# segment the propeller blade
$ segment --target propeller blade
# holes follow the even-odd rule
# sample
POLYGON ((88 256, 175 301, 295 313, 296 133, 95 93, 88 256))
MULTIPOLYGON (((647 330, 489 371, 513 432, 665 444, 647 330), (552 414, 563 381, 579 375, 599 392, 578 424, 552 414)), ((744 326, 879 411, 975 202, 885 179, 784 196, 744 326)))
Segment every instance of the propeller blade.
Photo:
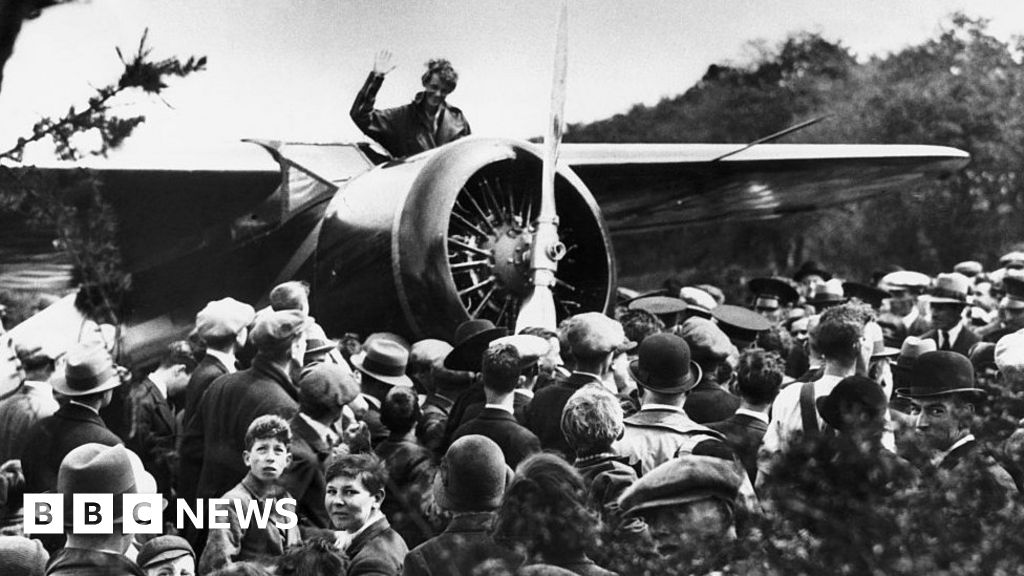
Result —
POLYGON ((558 221, 555 200, 555 176, 559 145, 564 131, 564 108, 566 93, 567 59, 567 2, 563 0, 558 21, 549 121, 545 141, 542 176, 541 201, 531 255, 532 287, 523 302, 516 320, 516 333, 526 327, 536 326, 554 330, 557 326, 557 318, 551 287, 554 283, 558 262, 565 250, 558 237, 558 221))

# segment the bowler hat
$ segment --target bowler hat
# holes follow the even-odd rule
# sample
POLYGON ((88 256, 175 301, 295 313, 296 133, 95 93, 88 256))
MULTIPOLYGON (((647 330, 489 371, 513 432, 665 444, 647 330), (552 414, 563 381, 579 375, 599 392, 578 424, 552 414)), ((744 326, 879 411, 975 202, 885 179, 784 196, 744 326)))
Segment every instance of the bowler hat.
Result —
MULTIPOLYGON (((121 520, 123 515, 122 494, 137 494, 136 479, 128 450, 122 445, 108 446, 96 443, 86 443, 70 451, 61 462, 58 473, 57 484, 57 492, 63 494, 65 502, 65 510, 72 511, 73 494, 92 494, 97 493, 114 494, 112 514, 115 522, 121 520)), ((69 511, 65 516, 65 525, 71 525, 73 516, 69 511)))
POLYGON ((873 420, 878 420, 884 415, 887 405, 887 399, 881 386, 873 380, 863 376, 855 375, 843 379, 836 386, 829 395, 819 400, 818 410, 825 422, 837 430, 843 430, 845 424, 842 413, 849 411, 854 405, 858 407, 873 420))
POLYGON ((255 311, 253 307, 232 298, 225 298, 209 302, 196 316, 196 333, 203 338, 214 338, 231 336, 236 334, 246 327, 250 325, 255 317, 255 311))
POLYGON ((944 273, 937 276, 933 285, 928 292, 928 301, 935 304, 966 304, 968 295, 970 288, 970 280, 962 274, 954 272, 949 274, 944 273))
POLYGON ((745 347, 755 340, 759 332, 769 330, 772 325, 765 317, 751 310, 737 306, 728 304, 716 307, 713 312, 713 316, 719 327, 737 347, 745 347))
POLYGON ((709 499, 721 500, 732 506, 735 502, 744 479, 734 461, 712 456, 697 456, 692 454, 671 459, 650 471, 623 492, 618 501, 619 507, 625 515, 634 515, 649 509, 685 504, 691 502, 709 499))
POLYGON ((136 564, 143 569, 184 556, 189 555, 195 558, 195 553, 192 547, 184 538, 174 535, 161 535, 147 541, 139 551, 136 560, 136 564))
POLYGON ((779 301, 779 305, 786 306, 796 303, 799 298, 799 294, 795 288, 786 281, 778 278, 760 277, 751 280, 748 284, 748 288, 756 298, 773 298, 779 301))
POLYGON ((501 345, 510 345, 515 348, 520 360, 519 367, 522 370, 527 368, 537 363, 539 359, 547 354, 550 349, 550 343, 546 340, 538 336, 523 334, 507 336, 496 339, 490 343, 489 347, 501 345))
POLYGON ((886 290, 858 282, 843 282, 842 285, 844 295, 851 298, 856 298, 869 305, 876 310, 880 308, 884 299, 892 297, 891 293, 886 290))
POLYGON ((689 347, 684 339, 673 334, 660 333, 646 337, 639 347, 637 359, 630 362, 628 371, 638 383, 651 391, 669 394, 678 394, 690 390, 700 381, 702 374, 700 367, 692 361, 689 347))
POLYGON ((257 316, 251 337, 253 343, 258 350, 268 349, 272 350, 287 347, 296 339, 304 335, 309 319, 305 313, 299 310, 282 310, 278 311, 266 310, 257 316))
POLYGON ((65 396, 74 397, 102 392, 119 386, 122 382, 113 361, 105 347, 98 343, 92 343, 77 345, 66 353, 66 363, 64 371, 54 374, 51 382, 54 390, 65 396))
POLYGON ((794 273, 793 278, 795 281, 800 282, 808 276, 816 275, 827 281, 833 276, 816 261, 811 260, 803 263, 799 269, 794 273))
POLYGON ((480 435, 471 434, 459 438, 452 443, 445 454, 434 478, 433 489, 435 499, 442 508, 452 511, 487 511, 497 509, 500 505, 505 488, 513 476, 513 472, 507 465, 501 448, 490 438, 480 435))
POLYGON ((896 390, 898 395, 909 398, 919 398, 941 396, 952 394, 962 394, 983 395, 985 390, 975 387, 973 366, 967 356, 951 351, 935 351, 921 354, 910 373, 910 387, 896 390))
POLYGON ((482 355, 487 348, 490 342, 497 338, 508 335, 509 329, 496 327, 490 320, 482 319, 474 319, 462 323, 456 329, 453 341, 453 349, 449 352, 444 361, 444 367, 453 370, 479 372, 482 355))
POLYGON ((399 344, 387 339, 378 339, 371 342, 360 359, 354 356, 351 360, 356 368, 361 372, 375 379, 387 384, 401 386, 413 386, 412 380, 405 374, 408 361, 408 351, 399 344))

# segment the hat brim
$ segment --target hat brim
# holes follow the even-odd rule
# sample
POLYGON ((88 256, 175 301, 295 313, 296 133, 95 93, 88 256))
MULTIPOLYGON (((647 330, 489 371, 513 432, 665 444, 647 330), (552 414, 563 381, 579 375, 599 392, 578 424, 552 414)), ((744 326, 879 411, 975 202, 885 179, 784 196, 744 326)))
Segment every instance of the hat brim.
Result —
POLYGON ((692 389, 699 383, 703 376, 702 371, 699 365, 692 361, 690 363, 690 370, 686 376, 663 382, 654 382, 648 372, 640 368, 639 363, 639 358, 630 362, 628 366, 628 371, 635 381, 641 386, 654 392, 669 394, 677 394, 686 392, 692 389))
POLYGON ((141 568, 145 569, 149 567, 185 556, 191 556, 195 558, 193 551, 177 548, 163 551, 147 561, 145 565, 140 565, 141 568))
POLYGON ((490 342, 500 337, 508 335, 507 328, 495 327, 473 335, 453 348, 445 358, 443 366, 451 370, 480 372, 480 360, 483 353, 487 348, 490 342))
POLYGON ((830 304, 835 305, 842 304, 848 301, 848 298, 844 297, 828 297, 830 298, 808 299, 806 303, 814 306, 821 305, 828 305, 830 304))
POLYGON ((882 351, 878 352, 873 352, 871 356, 872 359, 876 358, 895 357, 899 356, 901 353, 901 349, 889 346, 883 346, 882 351))
POLYGON ((64 373, 54 374, 51 381, 52 388, 61 395, 69 397, 78 397, 107 391, 116 388, 122 384, 121 378, 116 372, 113 376, 95 387, 82 390, 69 387, 64 373))
POLYGON ((337 348, 337 343, 331 342, 315 347, 309 348, 305 351, 305 355, 316 354, 330 351, 337 348))
POLYGON ((947 297, 926 295, 926 301, 932 304, 957 304, 965 306, 968 304, 966 300, 961 300, 953 298, 947 297))
POLYGON ((711 499, 724 500, 727 504, 731 504, 735 502, 735 496, 724 492, 709 490, 701 490, 680 495, 663 497, 650 500, 640 503, 623 512, 623 516, 633 516, 652 509, 675 506, 693 502, 711 499))
POLYGON ((381 382, 395 386, 415 387, 412 380, 409 376, 404 374, 400 375, 384 375, 365 369, 363 363, 363 358, 358 358, 354 357, 349 359, 355 368, 360 372, 369 376, 381 382))
POLYGON ((984 396, 988 393, 984 390, 979 388, 958 388, 939 390, 928 389, 926 390, 911 388, 896 389, 896 395, 905 398, 923 398, 947 396, 954 394, 966 394, 978 396, 984 396))

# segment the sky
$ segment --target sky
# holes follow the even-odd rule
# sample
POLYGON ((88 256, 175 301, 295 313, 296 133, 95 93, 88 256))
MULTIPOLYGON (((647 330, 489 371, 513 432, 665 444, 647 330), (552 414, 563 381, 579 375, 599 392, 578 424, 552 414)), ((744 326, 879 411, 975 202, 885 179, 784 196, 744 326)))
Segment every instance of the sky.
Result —
MULTIPOLYGON (((288 141, 335 142, 365 139, 347 116, 353 98, 367 76, 377 49, 391 49, 399 66, 387 77, 378 97, 378 108, 405 104, 419 90, 424 61, 438 56, 451 59, 461 79, 449 102, 465 111, 475 134, 524 138, 543 133, 548 113, 558 2, 535 0, 80 0, 45 10, 39 18, 26 23, 7 67, 0 99, 0 149, 6 149, 41 116, 62 114, 72 104, 83 105, 95 87, 115 81, 122 69, 114 46, 132 54, 145 28, 155 57, 206 55, 208 70, 174 81, 161 98, 132 97, 117 107, 122 114, 145 114, 148 119, 117 155, 153 156, 166 153, 215 154, 234 149, 241 138, 264 138, 288 141)), ((1024 3, 1002 0, 676 0, 633 2, 622 0, 570 0, 566 119, 573 123, 592 121, 628 111, 635 104, 652 104, 687 90, 712 63, 745 62, 755 54, 750 42, 778 43, 791 33, 807 30, 844 43, 861 59, 894 51, 937 35, 946 16, 956 10, 991 19, 990 31, 1002 38, 1024 33, 1024 3)), ((44 151, 36 148, 27 160, 45 157, 44 151)))

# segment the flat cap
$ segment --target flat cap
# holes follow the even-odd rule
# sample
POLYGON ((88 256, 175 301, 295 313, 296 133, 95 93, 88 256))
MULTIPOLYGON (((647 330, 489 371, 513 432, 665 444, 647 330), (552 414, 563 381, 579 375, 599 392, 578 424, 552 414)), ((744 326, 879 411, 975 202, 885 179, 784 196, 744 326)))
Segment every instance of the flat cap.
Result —
POLYGON ((571 318, 567 334, 571 352, 575 357, 595 357, 632 346, 626 338, 623 328, 620 323, 599 312, 590 312, 577 315, 571 318))
POLYGON ((1012 268, 1019 269, 1024 268, 1024 252, 1016 250, 1003 255, 999 261, 1002 268, 1012 268))
POLYGON ((712 294, 701 288, 691 286, 687 286, 680 289, 679 298, 687 304, 688 310, 700 313, 706 317, 710 317, 711 311, 718 306, 718 302, 712 294))
POLYGON ((929 287, 931 283, 931 278, 923 273, 904 270, 900 270, 885 275, 880 282, 880 287, 887 290, 898 289, 925 289, 929 287))
POLYGON ((183 538, 173 535, 160 535, 146 542, 138 552, 136 564, 143 569, 184 556, 189 555, 195 558, 195 552, 189 543, 183 538))
POLYGON ((284 310, 278 311, 266 310, 257 317, 251 336, 253 342, 257 349, 278 349, 290 345, 296 338, 303 337, 308 321, 308 316, 300 310, 284 310))
POLYGON ((251 323, 255 317, 255 311, 253 307, 232 298, 224 298, 219 300, 209 302, 196 316, 196 333, 203 338, 212 338, 225 337, 236 334, 251 323))
POLYGON ((315 363, 303 369, 298 384, 300 406, 308 403, 319 406, 343 406, 352 401, 360 392, 359 384, 352 373, 339 365, 331 363, 315 363))
POLYGON ((687 455, 671 459, 653 469, 624 491, 618 501, 620 509, 628 516, 648 509, 683 504, 690 502, 712 498, 723 500, 731 505, 737 497, 743 478, 734 461, 712 456, 687 455))
POLYGON ((1020 371, 1024 370, 1024 330, 1019 330, 1013 333, 1008 334, 999 339, 995 347, 994 355, 995 363, 1001 372, 1008 370, 1013 370, 1020 371))
POLYGON ((964 275, 970 278, 972 278, 982 273, 984 269, 982 264, 977 261, 962 261, 955 265, 953 271, 964 275))
POLYGON ((547 354, 550 350, 550 343, 542 337, 531 335, 521 334, 507 336, 495 339, 490 343, 489 348, 501 345, 510 345, 515 348, 520 359, 519 369, 525 369, 537 363, 539 359, 547 354))
POLYGON ((730 357, 738 357, 738 351, 723 331, 713 321, 698 317, 690 317, 678 329, 677 334, 683 338, 689 346, 692 359, 700 363, 706 361, 723 360, 730 357))

